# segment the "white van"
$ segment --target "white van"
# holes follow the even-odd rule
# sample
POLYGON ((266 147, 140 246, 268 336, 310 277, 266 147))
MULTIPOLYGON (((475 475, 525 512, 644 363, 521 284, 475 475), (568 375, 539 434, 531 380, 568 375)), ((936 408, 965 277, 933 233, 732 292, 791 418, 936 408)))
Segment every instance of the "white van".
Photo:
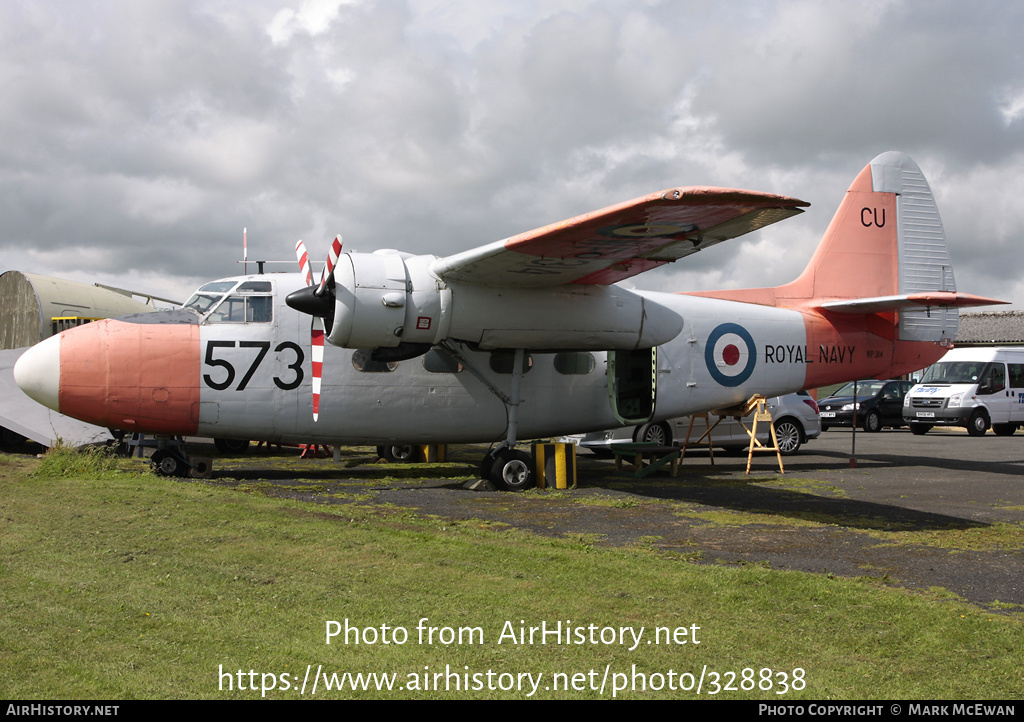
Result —
POLYGON ((990 426, 997 435, 1012 435, 1024 422, 1024 348, 978 348, 952 349, 938 362, 926 370, 920 382, 905 395, 902 417, 914 434, 924 434, 935 425, 965 426, 971 436, 982 436, 990 426))

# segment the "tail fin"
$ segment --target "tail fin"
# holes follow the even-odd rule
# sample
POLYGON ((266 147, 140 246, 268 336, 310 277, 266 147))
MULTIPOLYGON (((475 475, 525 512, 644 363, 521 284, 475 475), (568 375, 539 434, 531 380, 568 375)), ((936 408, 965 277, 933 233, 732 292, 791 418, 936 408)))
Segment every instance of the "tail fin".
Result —
POLYGON ((774 289, 778 306, 811 305, 828 312, 863 313, 898 312, 899 340, 952 343, 958 327, 958 307, 1003 303, 957 292, 943 227, 931 190, 921 170, 907 154, 886 152, 873 159, 853 181, 808 266, 794 282, 774 289))
POLYGON ((854 180, 805 271, 792 283, 770 288, 694 293, 703 296, 793 309, 804 314, 808 348, 849 348, 849 364, 818 363, 807 366, 805 389, 859 377, 888 378, 917 370, 938 360, 957 335, 959 307, 1000 304, 1005 302, 957 292, 942 225, 932 193, 918 166, 905 153, 889 152, 877 156, 854 180))

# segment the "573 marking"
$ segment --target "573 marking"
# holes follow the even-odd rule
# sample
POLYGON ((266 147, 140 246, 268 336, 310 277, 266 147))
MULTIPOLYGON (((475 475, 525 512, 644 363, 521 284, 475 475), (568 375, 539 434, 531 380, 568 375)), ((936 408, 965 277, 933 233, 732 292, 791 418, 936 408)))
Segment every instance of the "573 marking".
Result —
MULTIPOLYGON (((245 389, 268 352, 271 344, 267 341, 214 341, 207 342, 204 365, 223 368, 225 375, 221 381, 215 380, 211 374, 203 374, 203 380, 206 385, 215 390, 225 390, 231 386, 236 376, 236 369, 229 360, 215 357, 216 350, 229 348, 256 349, 256 354, 247 370, 234 390, 241 391, 245 389)), ((278 388, 288 391, 299 386, 304 378, 303 368, 304 354, 301 348, 292 341, 281 342, 274 350, 276 354, 287 350, 295 353, 295 361, 286 367, 293 372, 287 380, 277 376, 273 379, 278 388)))

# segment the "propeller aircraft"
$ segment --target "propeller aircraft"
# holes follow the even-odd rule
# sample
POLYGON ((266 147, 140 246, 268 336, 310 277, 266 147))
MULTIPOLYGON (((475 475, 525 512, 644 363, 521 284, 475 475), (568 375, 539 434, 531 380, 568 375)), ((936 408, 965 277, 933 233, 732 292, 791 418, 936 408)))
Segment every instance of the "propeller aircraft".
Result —
MULTIPOLYGON (((854 180, 809 264, 796 281, 770 288, 682 293, 629 290, 617 282, 802 212, 808 203, 780 195, 712 187, 682 187, 665 190, 446 257, 382 250, 371 253, 343 252, 340 235, 332 245, 320 281, 315 283, 304 244, 296 246, 301 272, 238 276, 203 285, 182 309, 99 321, 54 336, 28 350, 15 365, 15 381, 34 400, 72 417, 121 431, 289 442, 366 444, 497 443, 480 464, 483 473, 502 488, 517 490, 533 484, 530 456, 516 447, 518 441, 637 424, 739 404, 755 393, 771 396, 862 378, 890 378, 935 363, 953 342, 960 308, 1003 302, 957 292, 942 225, 929 185, 913 159, 892 151, 875 158, 854 180)), ((186 470, 189 462, 179 451, 166 451, 160 468, 173 474, 186 470)))

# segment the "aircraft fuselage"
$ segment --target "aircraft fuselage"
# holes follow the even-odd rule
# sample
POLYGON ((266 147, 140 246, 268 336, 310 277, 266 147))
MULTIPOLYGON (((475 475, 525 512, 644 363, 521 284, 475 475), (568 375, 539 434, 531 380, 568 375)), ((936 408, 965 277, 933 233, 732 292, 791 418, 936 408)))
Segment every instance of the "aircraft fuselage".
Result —
MULTIPOLYGON (((225 279, 223 296, 205 317, 185 310, 103 321, 84 326, 46 342, 29 353, 58 355, 60 387, 52 390, 61 411, 96 424, 128 431, 281 441, 376 444, 490 442, 504 439, 508 422, 508 401, 512 380, 510 351, 474 349, 467 343, 449 343, 454 356, 440 346, 419 357, 390 363, 371 360, 370 351, 326 345, 319 421, 311 415, 310 319, 285 305, 284 297, 304 283, 297 273, 225 279)), ((595 351, 528 352, 518 416, 518 437, 526 439, 609 428, 633 421, 658 420, 740 403, 755 393, 772 396, 861 376, 888 376, 893 371, 893 339, 871 332, 862 316, 840 318, 842 329, 816 314, 728 300, 652 292, 634 292, 682 318, 682 332, 658 348, 652 363, 610 383, 610 353, 595 351), (639 397, 650 394, 654 410, 636 409, 623 388, 635 381, 639 397), (863 329, 849 327, 859 319, 863 329)), ((937 359, 942 348, 932 343, 937 359)))

